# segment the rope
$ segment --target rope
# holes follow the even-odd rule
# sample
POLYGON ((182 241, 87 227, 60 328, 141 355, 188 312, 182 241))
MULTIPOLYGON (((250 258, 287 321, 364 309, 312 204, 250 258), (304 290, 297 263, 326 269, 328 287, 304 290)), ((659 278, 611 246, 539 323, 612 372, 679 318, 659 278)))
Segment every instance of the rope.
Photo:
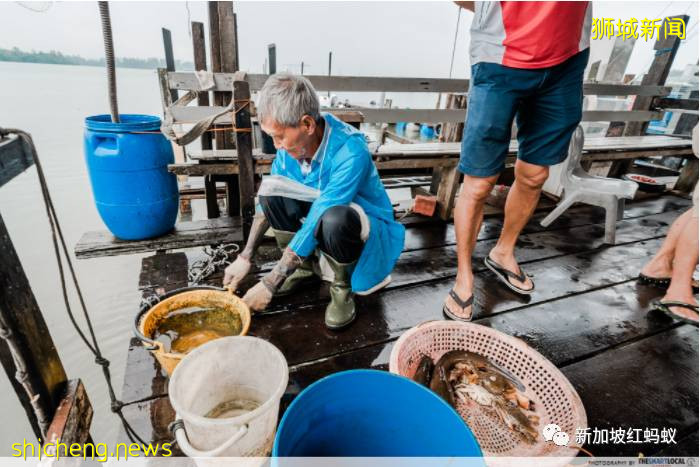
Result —
POLYGON ((117 399, 113 386, 109 366, 110 362, 102 355, 74 268, 48 187, 43 169, 36 148, 30 135, 24 131, 12 128, 0 129, 0 136, 15 134, 22 138, 29 148, 36 166, 42 194, 51 231, 53 246, 58 268, 63 298, 69 319, 81 339, 95 357, 95 363, 102 367, 104 377, 106 381, 109 393, 111 410, 119 417, 129 438, 133 442, 139 441, 142 445, 146 444, 131 427, 125 418, 121 410, 125 403, 117 399), (63 260, 67 265, 81 309, 88 328, 89 340, 78 324, 70 304, 68 296, 63 260), (63 254, 61 258, 61 250, 63 254))

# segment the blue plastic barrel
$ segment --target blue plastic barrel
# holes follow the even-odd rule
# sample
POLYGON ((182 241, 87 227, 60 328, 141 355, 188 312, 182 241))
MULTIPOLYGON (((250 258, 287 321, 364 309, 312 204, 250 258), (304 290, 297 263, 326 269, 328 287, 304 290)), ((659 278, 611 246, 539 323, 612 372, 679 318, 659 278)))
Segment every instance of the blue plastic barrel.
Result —
POLYGON ((425 141, 429 141, 435 138, 435 130, 433 126, 425 124, 422 124, 420 128, 420 139, 425 141))
POLYGON ((401 376, 378 370, 351 370, 333 374, 314 383, 299 394, 286 411, 279 425, 272 451, 273 457, 301 456, 306 457, 326 456, 331 457, 414 457, 481 457, 482 453, 472 432, 453 408, 429 389, 401 376))
POLYGON ((157 116, 130 114, 122 114, 119 123, 112 123, 110 115, 99 115, 87 117, 84 138, 85 157, 97 210, 106 226, 116 237, 126 240, 138 240, 159 236, 171 230, 175 224, 178 211, 179 192, 175 175, 168 172, 167 165, 175 161, 170 142, 160 133, 160 120, 157 116))

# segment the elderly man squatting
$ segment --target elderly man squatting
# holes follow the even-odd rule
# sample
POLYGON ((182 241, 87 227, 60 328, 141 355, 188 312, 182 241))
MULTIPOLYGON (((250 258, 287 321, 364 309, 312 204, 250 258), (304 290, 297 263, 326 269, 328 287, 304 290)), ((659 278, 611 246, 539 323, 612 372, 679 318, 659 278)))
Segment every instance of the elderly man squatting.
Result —
POLYGON ((226 268, 223 284, 235 288, 249 272, 255 252, 265 232, 271 226, 282 255, 275 267, 244 295, 243 299, 253 311, 263 311, 274 295, 289 294, 318 275, 333 278, 330 289, 331 301, 325 311, 325 325, 332 329, 340 329, 351 323, 356 317, 353 293, 364 295, 374 292, 389 283, 391 271, 403 248, 405 228, 394 219, 392 206, 374 165, 363 134, 330 114, 320 114, 317 93, 307 78, 286 74, 278 74, 270 77, 261 90, 258 105, 258 116, 263 130, 272 137, 277 151, 269 176, 264 178, 257 195, 261 211, 256 214, 246 246, 233 263, 226 268))

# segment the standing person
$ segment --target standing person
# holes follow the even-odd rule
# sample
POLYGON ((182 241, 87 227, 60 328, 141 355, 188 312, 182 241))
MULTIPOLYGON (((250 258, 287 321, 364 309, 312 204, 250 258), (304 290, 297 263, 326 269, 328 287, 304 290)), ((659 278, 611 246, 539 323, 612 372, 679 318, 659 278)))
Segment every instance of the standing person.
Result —
POLYGON ((527 295, 533 292, 535 284, 519 266, 514 254, 517 238, 531 216, 539 200, 541 189, 549 174, 549 166, 562 162, 566 157, 570 138, 582 118, 583 73, 588 61, 591 20, 591 2, 535 2, 502 1, 498 2, 456 2, 459 6, 475 11, 470 33, 471 83, 459 167, 465 178, 454 211, 458 259, 458 271, 455 285, 444 302, 443 311, 451 319, 470 321, 473 313, 473 274, 471 258, 483 217, 483 204, 504 168, 510 140, 512 122, 516 119, 519 148, 514 171, 516 178, 507 196, 503 229, 496 245, 483 261, 500 282, 518 294, 527 295))
MULTIPOLYGON (((639 276, 639 282, 657 286, 666 289, 664 297, 653 302, 652 308, 661 312, 672 318, 691 324, 698 325, 698 305, 693 293, 693 281, 692 277, 698 263, 699 254, 698 233, 698 185, 696 185, 693 195, 693 206, 674 221, 661 247, 655 255, 643 268, 639 276)), ((694 154, 698 157, 698 126, 696 125, 692 133, 692 145, 694 154)))
POLYGON ((330 294, 331 300, 325 311, 325 323, 328 328, 339 329, 349 325, 356 317, 353 292, 364 296, 389 284, 391 271, 403 248, 405 227, 394 220, 393 208, 371 157, 363 134, 330 114, 319 113, 319 99, 313 86, 305 77, 288 74, 277 74, 269 77, 260 92, 258 112, 262 130, 271 136, 277 150, 270 176, 264 177, 258 192, 261 212, 256 215, 245 248, 225 271, 224 285, 235 288, 250 271, 253 257, 263 234, 271 227, 283 256, 275 267, 244 295, 243 299, 254 312, 264 310, 274 295, 290 294, 320 275, 331 279, 330 294))

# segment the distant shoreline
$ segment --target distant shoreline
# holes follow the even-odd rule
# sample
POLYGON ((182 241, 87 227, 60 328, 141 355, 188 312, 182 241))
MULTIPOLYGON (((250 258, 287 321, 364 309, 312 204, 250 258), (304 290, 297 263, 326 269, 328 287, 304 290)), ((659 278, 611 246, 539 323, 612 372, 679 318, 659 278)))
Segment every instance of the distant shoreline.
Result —
MULTIPOLYGON (((62 65, 93 66, 104 67, 105 63, 104 58, 96 59, 89 59, 75 55, 65 55, 58 51, 42 52, 33 51, 29 52, 21 50, 16 47, 12 49, 6 49, 0 48, 0 62, 31 63, 62 65)), ((126 57, 116 57, 116 68, 148 69, 153 70, 166 67, 165 60, 153 57, 144 59, 140 58, 126 57)), ((175 65, 176 69, 186 71, 195 69, 191 62, 184 62, 177 60, 175 65)))

